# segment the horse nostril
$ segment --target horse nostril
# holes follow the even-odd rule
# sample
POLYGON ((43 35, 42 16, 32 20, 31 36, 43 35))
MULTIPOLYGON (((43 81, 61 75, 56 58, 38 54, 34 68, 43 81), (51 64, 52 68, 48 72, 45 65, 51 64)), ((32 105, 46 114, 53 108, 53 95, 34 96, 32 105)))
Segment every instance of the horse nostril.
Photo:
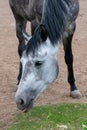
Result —
POLYGON ((23 105, 24 104, 24 100, 22 99, 20 99, 20 105, 23 105))

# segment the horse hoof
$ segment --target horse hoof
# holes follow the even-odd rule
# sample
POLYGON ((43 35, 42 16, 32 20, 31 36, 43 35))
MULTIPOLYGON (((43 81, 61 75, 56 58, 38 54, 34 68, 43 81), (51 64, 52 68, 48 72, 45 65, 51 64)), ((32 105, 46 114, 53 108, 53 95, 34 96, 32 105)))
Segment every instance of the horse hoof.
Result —
POLYGON ((79 90, 75 90, 70 92, 70 96, 73 98, 81 98, 82 96, 81 92, 79 90))

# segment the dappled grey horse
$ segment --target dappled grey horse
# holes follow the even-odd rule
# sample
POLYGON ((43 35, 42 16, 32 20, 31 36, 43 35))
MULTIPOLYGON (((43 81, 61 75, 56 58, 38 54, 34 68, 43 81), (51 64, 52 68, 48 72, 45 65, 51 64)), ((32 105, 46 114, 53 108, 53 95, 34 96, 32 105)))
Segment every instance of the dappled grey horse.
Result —
POLYGON ((65 55, 65 61, 67 65, 68 73, 68 81, 70 85, 70 95, 74 98, 78 98, 82 97, 80 92, 77 88, 75 82, 74 74, 73 69, 73 62, 72 45, 72 41, 73 35, 75 31, 76 25, 75 21, 78 15, 79 9, 79 4, 78 0, 36 0, 9 0, 11 8, 13 12, 16 22, 16 30, 17 36, 19 40, 19 46, 18 50, 20 58, 20 64, 19 81, 18 88, 15 97, 16 103, 18 108, 24 112, 33 107, 34 100, 36 100, 39 95, 46 89, 48 85, 54 81, 57 78, 59 70, 58 67, 57 56, 59 44, 62 39, 64 47, 65 55), (33 36, 29 36, 26 32, 26 26, 27 20, 31 21, 32 35, 33 36), (25 44, 25 38, 28 42, 26 46, 25 44))

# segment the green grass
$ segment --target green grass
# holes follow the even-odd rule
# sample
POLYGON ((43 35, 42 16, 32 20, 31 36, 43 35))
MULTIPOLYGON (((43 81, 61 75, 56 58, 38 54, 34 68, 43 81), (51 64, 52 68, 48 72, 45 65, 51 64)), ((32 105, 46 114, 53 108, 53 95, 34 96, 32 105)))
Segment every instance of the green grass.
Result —
POLYGON ((20 112, 15 116, 14 121, 12 125, 6 130, 67 130, 65 129, 70 130, 87 130, 86 125, 87 127, 87 104, 62 104, 58 105, 54 105, 46 106, 35 107, 30 111, 29 112, 24 114, 25 113, 20 112))

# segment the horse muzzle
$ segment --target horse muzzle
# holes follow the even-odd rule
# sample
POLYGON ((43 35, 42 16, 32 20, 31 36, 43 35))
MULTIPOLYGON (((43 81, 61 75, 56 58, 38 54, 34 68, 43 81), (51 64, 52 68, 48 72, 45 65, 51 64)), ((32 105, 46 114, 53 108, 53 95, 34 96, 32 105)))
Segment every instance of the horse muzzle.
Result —
POLYGON ((31 109, 33 108, 34 103, 34 99, 32 97, 28 96, 24 96, 16 95, 15 98, 16 104, 18 109, 22 111, 22 112, 26 112, 31 109))

